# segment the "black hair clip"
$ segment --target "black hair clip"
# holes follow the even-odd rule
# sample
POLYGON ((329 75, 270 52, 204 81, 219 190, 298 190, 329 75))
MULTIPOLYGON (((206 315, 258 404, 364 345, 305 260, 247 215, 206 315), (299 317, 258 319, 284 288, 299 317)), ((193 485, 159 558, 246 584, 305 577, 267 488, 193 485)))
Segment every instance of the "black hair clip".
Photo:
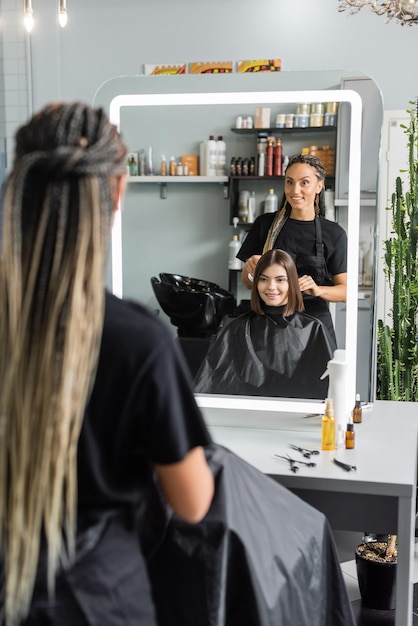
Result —
POLYGON ((334 463, 346 471, 356 471, 357 469, 357 467, 349 464, 344 463, 334 458, 333 461, 334 463))
POLYGON ((309 459, 313 455, 318 455, 320 451, 316 450, 311 450, 304 448, 302 448, 292 444, 290 444, 290 448, 291 448, 300 452, 304 457, 309 459))
POLYGON ((275 454, 274 456, 288 461, 289 462, 291 471, 295 473, 300 469, 298 464, 302 464, 307 466, 308 467, 316 467, 316 463, 310 462, 306 462, 298 460, 292 459, 289 455, 283 456, 275 454))

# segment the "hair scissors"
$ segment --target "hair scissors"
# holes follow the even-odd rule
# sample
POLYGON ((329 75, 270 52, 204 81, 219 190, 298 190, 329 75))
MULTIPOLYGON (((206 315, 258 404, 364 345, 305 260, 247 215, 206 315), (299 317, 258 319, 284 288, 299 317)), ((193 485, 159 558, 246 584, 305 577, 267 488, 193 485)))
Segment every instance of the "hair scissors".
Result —
POLYGON ((316 467, 316 463, 311 462, 307 462, 299 460, 292 459, 289 455, 283 456, 275 454, 274 454, 274 456, 288 461, 290 465, 290 470, 295 473, 300 470, 299 464, 302 464, 307 466, 308 467, 316 467))
POLYGON ((304 457, 309 459, 313 455, 318 455, 320 451, 316 450, 311 450, 304 448, 296 446, 297 445, 290 444, 290 448, 291 448, 300 452, 304 457))

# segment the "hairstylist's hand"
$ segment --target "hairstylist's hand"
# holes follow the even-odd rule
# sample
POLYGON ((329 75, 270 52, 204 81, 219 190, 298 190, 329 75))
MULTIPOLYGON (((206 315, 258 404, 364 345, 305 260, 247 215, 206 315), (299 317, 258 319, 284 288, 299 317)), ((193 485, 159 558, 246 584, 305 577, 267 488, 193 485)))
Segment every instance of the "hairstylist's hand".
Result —
POLYGON ((314 296, 321 297, 321 289, 315 282, 311 276, 307 275, 303 275, 298 279, 300 290, 304 293, 314 296))
POLYGON ((245 263, 242 272, 242 282, 248 289, 252 288, 253 281, 249 277, 249 275, 253 277, 255 273, 255 269, 259 259, 260 259, 261 255, 252 255, 245 263))

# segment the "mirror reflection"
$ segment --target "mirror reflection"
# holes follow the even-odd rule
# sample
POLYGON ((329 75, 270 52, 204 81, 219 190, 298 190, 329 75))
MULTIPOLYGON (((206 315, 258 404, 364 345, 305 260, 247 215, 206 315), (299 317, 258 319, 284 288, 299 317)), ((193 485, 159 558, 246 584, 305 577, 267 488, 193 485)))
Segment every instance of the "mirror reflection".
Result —
MULTIPOLYGON (((219 201, 224 186, 201 179, 198 186, 187 185, 187 202, 185 202, 185 180, 181 185, 168 183, 166 188, 167 200, 162 200, 158 189, 149 185, 128 185, 128 190, 121 232, 123 268, 123 292, 125 296, 138 298, 138 291, 146 284, 150 285, 150 276, 158 276, 162 272, 173 271, 185 276, 194 276, 230 288, 225 279, 228 246, 233 228, 229 205, 232 198, 219 201), (139 248, 145 252, 146 263, 138 261, 139 248), (135 235, 139 243, 135 248, 135 235)), ((298 94, 292 93, 293 99, 280 103, 281 93, 274 93, 272 98, 264 97, 266 92, 259 94, 240 92, 240 101, 234 92, 235 101, 223 103, 192 102, 186 107, 167 105, 160 97, 158 106, 142 103, 140 116, 136 106, 120 106, 120 126, 125 136, 129 136, 129 145, 135 148, 152 144, 154 149, 154 159, 158 162, 164 146, 167 161, 171 152, 195 153, 200 149, 195 137, 206 138, 211 130, 216 134, 234 127, 237 116, 254 110, 257 104, 265 103, 272 107, 289 108, 289 103, 298 102, 298 94), (179 142, 179 133, 185 135, 183 143, 179 142), (188 133, 194 137, 193 144, 188 133)), ((227 155, 243 153, 243 136, 232 132, 226 135, 227 155)), ((345 211, 348 236, 353 232, 356 239, 356 229, 350 231, 348 204, 351 198, 347 197, 345 211)), ((148 294, 139 298, 155 308, 157 303, 155 297, 148 294)), ((345 347, 345 333, 339 333, 343 338, 338 347, 345 347)), ((242 288, 238 283, 238 298, 239 302, 242 298, 242 288)), ((326 92, 322 92, 321 99, 326 102, 326 92)), ((350 128, 346 128, 346 133, 350 140, 350 128)), ((241 77, 222 77, 234 80, 241 77)), ((349 258, 348 282, 351 267, 349 258)), ((229 191, 235 192, 229 182, 229 191)), ((356 256, 359 248, 355 242, 356 256)), ((355 276, 355 287, 357 290, 357 276, 355 276)), ((289 151, 298 152, 290 146, 289 151)), ((245 289, 247 299, 250 293, 245 289)), ((355 218, 355 210, 350 212, 355 218)), ((159 80, 158 88, 163 84, 159 80)), ((166 90, 172 88, 172 82, 166 90)))

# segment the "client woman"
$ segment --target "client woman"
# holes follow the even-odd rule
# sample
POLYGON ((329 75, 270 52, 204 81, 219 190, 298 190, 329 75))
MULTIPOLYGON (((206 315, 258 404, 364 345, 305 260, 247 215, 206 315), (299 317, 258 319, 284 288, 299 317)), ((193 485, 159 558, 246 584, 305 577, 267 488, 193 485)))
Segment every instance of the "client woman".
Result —
POLYGON ((195 378, 195 392, 310 398, 321 399, 326 397, 328 382, 319 380, 332 353, 325 327, 319 320, 303 312, 304 306, 295 264, 290 256, 282 250, 272 249, 264 254, 257 263, 251 295, 251 311, 242 315, 225 326, 210 349, 195 378))

